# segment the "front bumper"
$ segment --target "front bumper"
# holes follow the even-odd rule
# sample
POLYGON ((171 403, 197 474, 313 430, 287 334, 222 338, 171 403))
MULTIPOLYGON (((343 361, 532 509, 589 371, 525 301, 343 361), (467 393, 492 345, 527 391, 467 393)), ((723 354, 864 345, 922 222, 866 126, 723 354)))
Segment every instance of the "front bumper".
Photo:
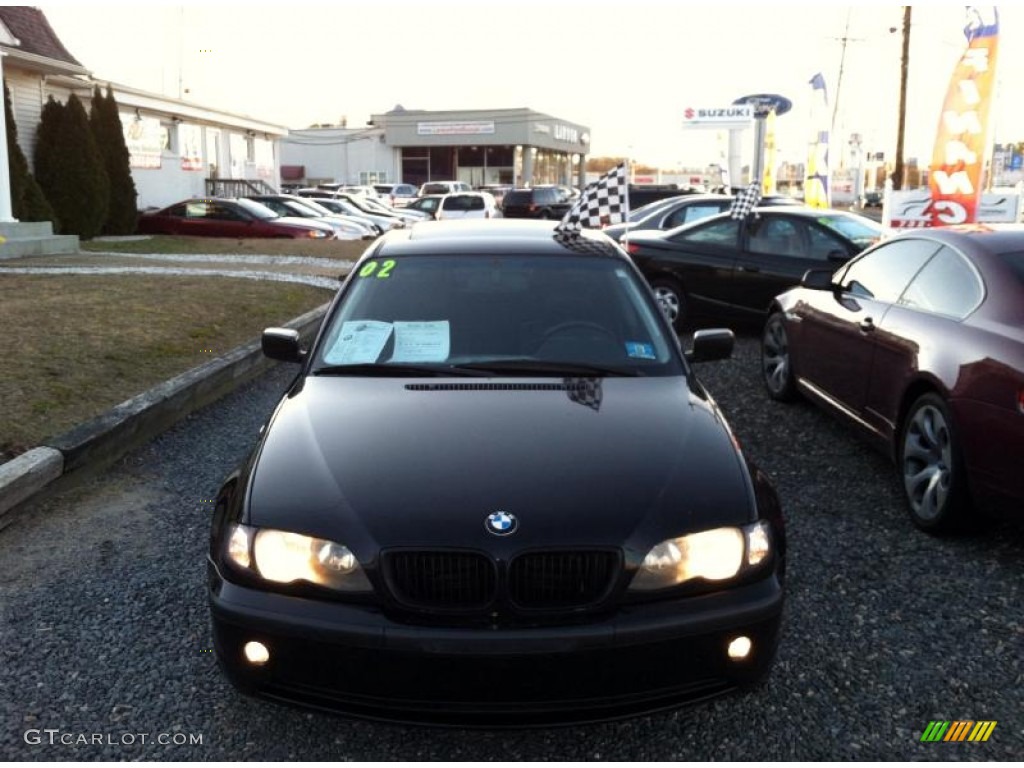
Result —
POLYGON ((369 718, 411 722, 487 726, 521 726, 604 720, 676 706, 756 683, 768 673, 775 655, 783 602, 782 588, 774 575, 748 585, 702 596, 624 606, 611 615, 588 624, 517 629, 447 628, 407 625, 391 620, 374 606, 323 602, 246 588, 223 579, 211 563, 209 592, 215 649, 222 667, 234 686, 252 695, 369 718), (269 648, 270 660, 259 667, 246 662, 242 647, 253 640, 269 648), (753 641, 750 656, 740 661, 728 659, 727 644, 741 634, 753 641))

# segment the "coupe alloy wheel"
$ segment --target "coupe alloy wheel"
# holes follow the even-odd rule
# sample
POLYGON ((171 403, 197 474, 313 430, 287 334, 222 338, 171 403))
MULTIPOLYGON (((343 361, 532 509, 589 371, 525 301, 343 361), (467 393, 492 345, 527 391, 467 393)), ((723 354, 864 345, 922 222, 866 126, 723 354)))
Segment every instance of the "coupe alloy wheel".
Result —
POLYGON ((659 305, 670 323, 677 331, 681 329, 684 318, 684 302, 681 290, 672 282, 665 280, 659 280, 652 283, 652 290, 659 305))
POLYGON ((924 530, 937 531, 950 529, 962 522, 961 515, 966 503, 962 486, 965 480, 954 432, 946 405, 936 394, 926 394, 918 399, 910 409, 903 431, 900 455, 900 470, 905 494, 912 520, 924 530))
POLYGON ((765 327, 762 339, 762 374, 767 389, 771 398, 783 401, 792 400, 795 395, 795 387, 790 358, 788 340, 783 315, 778 312, 769 317, 765 327))

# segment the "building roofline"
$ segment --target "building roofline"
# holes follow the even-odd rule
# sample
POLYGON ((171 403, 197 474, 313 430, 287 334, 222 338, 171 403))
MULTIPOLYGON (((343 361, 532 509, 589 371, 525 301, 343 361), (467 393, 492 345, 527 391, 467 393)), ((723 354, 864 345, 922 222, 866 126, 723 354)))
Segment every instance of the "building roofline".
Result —
POLYGON ((9 58, 10 64, 4 64, 8 66, 16 62, 23 68, 42 73, 46 75, 89 76, 91 72, 84 67, 64 61, 28 52, 15 47, 0 45, 0 51, 9 58))
POLYGON ((438 110, 404 109, 397 111, 393 110, 385 112, 371 114, 371 121, 381 118, 386 121, 407 118, 412 119, 421 118, 425 116, 434 117, 441 117, 453 115, 486 115, 504 117, 552 118, 552 116, 524 107, 517 108, 475 109, 460 110, 458 109, 438 110))
POLYGON ((125 85, 109 80, 100 80, 93 77, 87 80, 75 78, 55 78, 51 80, 75 91, 77 95, 90 97, 95 87, 99 87, 104 93, 108 86, 112 89, 119 106, 127 108, 138 108, 172 117, 188 118, 228 124, 248 129, 258 133, 274 134, 279 137, 287 136, 290 130, 285 126, 269 122, 250 116, 183 101, 175 98, 125 85))

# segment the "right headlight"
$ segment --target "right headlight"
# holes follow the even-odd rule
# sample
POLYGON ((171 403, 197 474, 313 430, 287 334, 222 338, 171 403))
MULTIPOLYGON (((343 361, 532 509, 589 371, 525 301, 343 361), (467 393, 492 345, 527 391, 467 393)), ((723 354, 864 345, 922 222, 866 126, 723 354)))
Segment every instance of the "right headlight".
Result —
POLYGON ((371 590, 371 586, 363 570, 352 552, 345 546, 335 542, 291 532, 269 529, 259 529, 239 524, 232 525, 227 541, 226 557, 233 564, 268 581, 282 584, 305 582, 345 592, 366 592, 371 590))
POLYGON ((725 581, 744 574, 766 562, 772 553, 770 530, 767 522, 760 521, 752 525, 743 527, 726 527, 698 532, 660 542, 647 553, 629 588, 638 591, 662 589, 697 579, 712 581, 725 581))

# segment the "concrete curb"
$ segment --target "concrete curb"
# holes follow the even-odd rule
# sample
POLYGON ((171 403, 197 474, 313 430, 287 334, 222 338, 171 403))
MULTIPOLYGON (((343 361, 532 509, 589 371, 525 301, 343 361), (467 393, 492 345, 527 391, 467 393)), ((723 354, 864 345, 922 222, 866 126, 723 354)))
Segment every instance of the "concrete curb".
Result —
MULTIPOLYGON (((195 368, 122 403, 100 416, 48 441, 49 445, 33 449, 0 466, 0 531, 15 519, 16 507, 71 473, 85 469, 99 469, 112 463, 134 448, 148 441, 194 411, 218 399, 276 364, 262 355, 259 339, 232 350, 225 355, 195 368)), ((325 304, 287 323, 284 327, 296 329, 304 340, 311 338, 319 327, 329 305, 325 304)))

